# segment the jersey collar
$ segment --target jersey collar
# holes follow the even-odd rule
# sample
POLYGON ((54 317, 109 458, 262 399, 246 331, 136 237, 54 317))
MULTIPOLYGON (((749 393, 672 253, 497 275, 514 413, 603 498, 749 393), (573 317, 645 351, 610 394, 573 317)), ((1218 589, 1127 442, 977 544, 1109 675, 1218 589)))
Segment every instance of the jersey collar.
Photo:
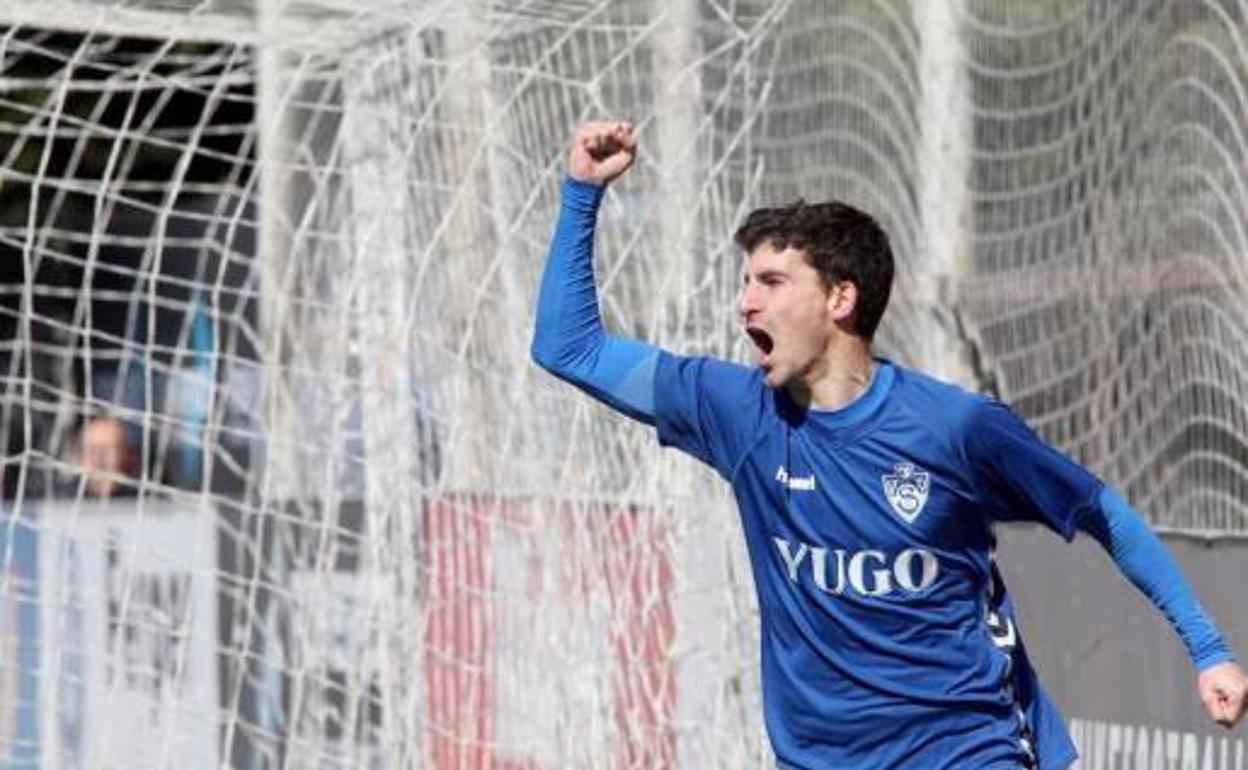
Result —
POLYGON ((792 417, 796 417, 799 422, 808 419, 814 419, 822 426, 841 430, 851 428, 867 420, 877 412, 883 404, 893 384, 895 377, 895 368, 890 361, 880 358, 875 358, 876 366, 872 379, 866 390, 848 404, 836 409, 803 408, 795 404, 784 390, 779 391, 783 411, 792 417))

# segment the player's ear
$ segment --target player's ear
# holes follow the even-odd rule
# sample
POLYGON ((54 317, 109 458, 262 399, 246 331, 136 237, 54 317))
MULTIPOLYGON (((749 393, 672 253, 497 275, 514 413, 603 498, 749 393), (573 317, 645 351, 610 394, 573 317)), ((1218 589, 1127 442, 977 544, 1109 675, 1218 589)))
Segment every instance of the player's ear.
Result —
POLYGON ((846 323, 851 319, 858 301, 858 287, 850 281, 838 281, 833 285, 828 293, 827 304, 828 311, 833 321, 839 324, 846 323))

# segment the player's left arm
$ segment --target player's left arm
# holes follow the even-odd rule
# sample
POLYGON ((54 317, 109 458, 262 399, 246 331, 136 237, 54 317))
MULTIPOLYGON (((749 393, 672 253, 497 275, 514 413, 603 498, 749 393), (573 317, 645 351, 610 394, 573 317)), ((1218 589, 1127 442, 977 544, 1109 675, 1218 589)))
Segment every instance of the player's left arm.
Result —
POLYGON ((1026 519, 1042 522, 1070 541, 1078 530, 1088 533, 1104 547, 1123 574, 1165 614, 1182 639, 1198 673, 1198 692, 1212 719, 1229 727, 1243 717, 1248 683, 1220 633, 1204 611, 1168 550, 1122 497, 1081 466, 1040 439, 1021 419, 1001 403, 985 399, 972 405, 963 435, 963 450, 974 475, 980 482, 984 501, 996 519, 1026 519))
POLYGON ((1242 668, 1233 661, 1231 651, 1201 606, 1172 556, 1143 520, 1117 492, 1107 486, 1102 488, 1097 505, 1082 508, 1075 524, 1105 548, 1123 574, 1163 612, 1181 637, 1198 672, 1197 683, 1199 695, 1212 719, 1225 727, 1233 727, 1244 715, 1248 693, 1248 678, 1242 668))

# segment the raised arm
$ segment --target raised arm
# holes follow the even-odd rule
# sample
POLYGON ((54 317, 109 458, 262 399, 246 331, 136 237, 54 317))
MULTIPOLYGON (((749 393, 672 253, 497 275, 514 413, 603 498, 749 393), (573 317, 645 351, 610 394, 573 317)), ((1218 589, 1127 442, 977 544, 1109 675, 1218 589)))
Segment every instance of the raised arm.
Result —
POLYGON ((594 232, 597 212, 606 185, 626 171, 636 158, 636 141, 631 126, 625 123, 588 123, 578 128, 569 157, 569 177, 563 182, 561 211, 541 283, 531 355, 540 366, 623 413, 648 424, 654 424, 654 376, 660 350, 639 341, 612 336, 605 331, 600 315, 592 264, 594 232))
POLYGON ((1098 541, 1111 556, 1122 573, 1163 612, 1181 637, 1196 667, 1198 693, 1211 718, 1225 727, 1232 727, 1244 714, 1248 682, 1243 671, 1232 659, 1231 651, 1203 610, 1174 560, 1157 537, 1122 497, 1108 487, 1103 487, 1097 505, 1085 507, 1078 520, 1078 527, 1098 541))

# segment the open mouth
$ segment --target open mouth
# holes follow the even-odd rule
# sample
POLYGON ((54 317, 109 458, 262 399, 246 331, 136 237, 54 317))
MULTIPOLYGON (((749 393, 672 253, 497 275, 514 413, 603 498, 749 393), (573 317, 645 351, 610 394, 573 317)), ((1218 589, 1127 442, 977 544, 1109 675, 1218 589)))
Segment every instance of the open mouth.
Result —
POLYGON ((774 342, 770 334, 758 327, 747 327, 745 331, 750 338, 756 349, 760 365, 767 365, 767 358, 773 350, 774 342))

